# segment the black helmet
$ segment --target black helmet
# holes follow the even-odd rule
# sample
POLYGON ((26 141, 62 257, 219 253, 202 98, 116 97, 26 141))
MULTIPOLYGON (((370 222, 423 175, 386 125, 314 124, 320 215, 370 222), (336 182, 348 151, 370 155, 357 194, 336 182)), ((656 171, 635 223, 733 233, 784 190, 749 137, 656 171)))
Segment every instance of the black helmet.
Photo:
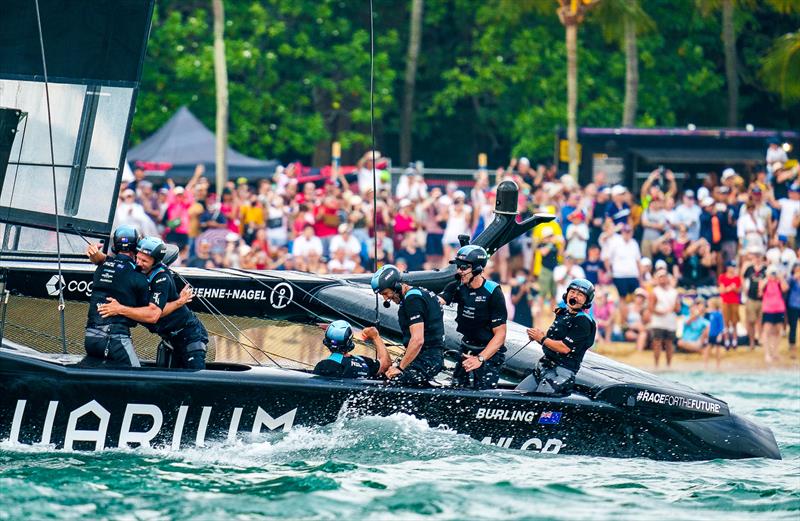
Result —
POLYGON ((338 320, 331 323, 328 327, 325 333, 325 337, 322 343, 333 352, 346 353, 352 350, 355 346, 353 339, 353 333, 350 324, 344 320, 338 320))
POLYGON ((138 251, 153 258, 155 264, 162 262, 167 251, 166 245, 161 238, 157 237, 149 236, 141 239, 138 244, 138 251))
POLYGON ((567 294, 571 288, 580 292, 586 296, 586 301, 583 306, 583 309, 588 309, 591 307, 595 293, 594 285, 588 280, 583 278, 579 278, 571 281, 565 293, 562 298, 566 303, 567 294))
POLYGON ((380 268, 373 276, 371 280, 371 287, 376 294, 386 289, 391 289, 397 293, 400 293, 401 289, 402 274, 396 266, 388 264, 380 268))
POLYGON ((477 275, 481 273, 486 265, 489 257, 488 253, 483 247, 476 245, 467 245, 460 248, 457 252, 454 260, 449 261, 452 264, 462 265, 466 264, 470 265, 474 274, 477 275))
POLYGON ((141 238, 141 234, 135 227, 128 225, 121 225, 114 230, 112 237, 112 246, 111 248, 114 253, 127 252, 135 253, 138 243, 141 238))

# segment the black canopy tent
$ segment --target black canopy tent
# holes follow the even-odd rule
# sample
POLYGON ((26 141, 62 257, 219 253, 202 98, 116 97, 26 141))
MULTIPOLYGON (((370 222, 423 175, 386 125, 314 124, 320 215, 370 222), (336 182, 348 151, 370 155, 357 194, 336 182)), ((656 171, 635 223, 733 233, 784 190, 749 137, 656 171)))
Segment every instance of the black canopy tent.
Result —
MULTIPOLYGON (((174 179, 184 181, 190 179, 197 164, 203 164, 206 168, 206 175, 213 179, 215 172, 215 134, 204 125, 186 106, 182 106, 161 128, 143 142, 129 150, 127 160, 137 166, 141 167, 151 176, 167 176, 174 179)), ((275 160, 259 160, 240 153, 229 147, 227 151, 227 158, 229 177, 233 179, 240 177, 251 179, 263 178, 272 175, 279 163, 275 160)))

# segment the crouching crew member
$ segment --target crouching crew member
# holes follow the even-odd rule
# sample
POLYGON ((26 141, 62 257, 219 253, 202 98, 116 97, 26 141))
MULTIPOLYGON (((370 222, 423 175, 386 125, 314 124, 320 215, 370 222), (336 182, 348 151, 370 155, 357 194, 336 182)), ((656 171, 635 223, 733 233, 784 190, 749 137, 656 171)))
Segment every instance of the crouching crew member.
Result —
POLYGON ((441 305, 433 292, 422 288, 412 287, 402 281, 402 274, 394 265, 385 265, 372 276, 371 283, 372 290, 384 297, 384 306, 388 307, 390 301, 399 304, 398 319, 404 344, 406 348, 404 356, 390 366, 386 372, 386 377, 398 385, 415 386, 424 386, 443 369, 444 327, 441 305))
POLYGON ((532 375, 521 382, 517 389, 552 394, 564 394, 570 392, 574 384, 576 374, 579 369, 585 353, 594 343, 596 332, 596 323, 586 311, 591 307, 595 291, 593 284, 585 279, 575 279, 569 285, 555 311, 556 318, 546 333, 538 328, 527 329, 528 338, 542 344, 544 355, 537 364, 532 375))
POLYGON ((457 267, 456 281, 447 286, 439 297, 441 302, 445 304, 458 303, 457 331, 462 334, 461 347, 463 361, 456 365, 453 375, 454 385, 479 389, 494 388, 497 384, 501 369, 505 360, 505 347, 507 312, 505 300, 500 286, 482 275, 488 259, 488 254, 482 247, 475 245, 468 245, 459 249, 454 260, 449 261, 457 267))
POLYGON ((166 244, 158 237, 145 237, 138 244, 137 265, 144 274, 149 285, 150 301, 147 307, 136 308, 125 306, 113 299, 100 307, 100 312, 105 316, 121 315, 148 325, 148 329, 158 334, 172 349, 171 362, 165 365, 173 368, 196 369, 204 369, 208 337, 206 329, 194 313, 185 305, 192 300, 191 288, 186 287, 178 294, 172 275, 162 261, 166 253, 166 244))
MULTIPOLYGON (((85 350, 89 357, 108 360, 119 365, 139 367, 140 363, 134 350, 129 328, 136 326, 136 322, 123 316, 103 316, 98 309, 109 298, 129 306, 137 307, 146 305, 148 297, 148 283, 144 276, 136 270, 134 259, 140 234, 133 226, 120 226, 114 232, 112 238, 112 250, 115 255, 107 258, 103 254, 103 260, 95 270, 85 333, 85 350)), ((99 248, 91 244, 86 254, 92 259, 99 248)))
POLYGON ((331 323, 326 330, 323 344, 332 352, 328 358, 318 362, 313 370, 314 374, 338 378, 375 378, 385 373, 391 363, 388 352, 375 327, 369 327, 363 330, 364 338, 372 339, 376 348, 377 360, 369 357, 349 354, 355 348, 352 329, 349 323, 343 320, 338 320, 331 323))

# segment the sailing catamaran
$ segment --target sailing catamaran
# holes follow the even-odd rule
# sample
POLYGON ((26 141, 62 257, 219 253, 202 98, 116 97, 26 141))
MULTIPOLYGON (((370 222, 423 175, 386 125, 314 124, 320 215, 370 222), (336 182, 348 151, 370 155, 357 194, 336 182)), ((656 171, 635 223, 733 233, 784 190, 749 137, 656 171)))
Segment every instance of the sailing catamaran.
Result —
MULTIPOLYGON (((137 369, 82 364, 82 335, 94 267, 83 257, 84 238, 104 239, 109 237, 154 1, 132 0, 96 1, 65 13, 57 0, 11 3, 0 20, 0 108, 0 221, 2 228, 0 266, 0 439, 12 443, 52 445, 56 448, 98 450, 111 447, 162 446, 174 448, 247 439, 268 431, 287 431, 296 426, 329 424, 343 414, 368 415, 410 414, 427 421, 431 427, 454 431, 497 446, 548 453, 682 460, 760 457, 781 458, 772 431, 735 414, 719 399, 588 352, 569 396, 539 395, 515 388, 541 355, 541 347, 528 341, 523 327, 510 321, 506 344, 510 353, 499 388, 481 391, 450 388, 434 381, 426 388, 401 388, 370 380, 340 380, 312 375, 308 366, 322 357, 319 323, 344 318, 359 326, 377 324, 384 338, 400 338, 396 308, 377 307, 366 277, 266 271, 175 269, 175 277, 195 288, 194 307, 217 338, 206 370, 169 370, 147 361, 137 369)), ((511 182, 499 186, 494 220, 474 242, 491 252, 552 217, 540 215, 517 222, 517 187, 511 182)), ((438 291, 453 278, 452 270, 407 273, 409 283, 438 291)), ((454 310, 445 310, 447 348, 458 348, 454 310)), ((143 332, 133 338, 141 354, 153 354, 153 340, 143 332)))

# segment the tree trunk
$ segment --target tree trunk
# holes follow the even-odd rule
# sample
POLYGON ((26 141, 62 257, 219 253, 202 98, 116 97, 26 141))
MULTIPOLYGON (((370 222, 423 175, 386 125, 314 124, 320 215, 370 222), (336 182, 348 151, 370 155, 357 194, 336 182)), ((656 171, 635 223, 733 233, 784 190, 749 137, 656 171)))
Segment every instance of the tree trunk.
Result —
POLYGON ((725 68, 728 91, 728 105, 727 126, 734 129, 738 124, 738 79, 735 28, 733 19, 734 15, 734 8, 733 0, 723 0, 722 7, 722 37, 724 46, 725 64, 725 68))
POLYGON ((565 26, 566 32, 567 74, 567 114, 568 126, 567 131, 568 145, 569 173, 576 181, 578 176, 577 132, 576 120, 577 102, 577 23, 569 23, 565 26))
POLYGON ((213 25, 214 45, 214 61, 216 92, 216 188, 219 199, 221 200, 221 195, 228 178, 227 163, 228 123, 228 79, 225 54, 224 31, 225 20, 223 0, 212 0, 214 21, 213 25))
POLYGON ((403 166, 411 162, 412 142, 412 133, 414 110, 413 104, 415 89, 415 84, 421 40, 421 29, 424 0, 412 0, 412 7, 411 11, 409 41, 405 74, 404 97, 401 118, 400 149, 400 161, 403 166))
POLYGON ((624 107, 623 119, 622 123, 623 127, 631 127, 635 125, 636 115, 638 103, 638 88, 639 80, 636 23, 630 15, 626 14, 624 20, 624 40, 626 63, 626 77, 624 107))

